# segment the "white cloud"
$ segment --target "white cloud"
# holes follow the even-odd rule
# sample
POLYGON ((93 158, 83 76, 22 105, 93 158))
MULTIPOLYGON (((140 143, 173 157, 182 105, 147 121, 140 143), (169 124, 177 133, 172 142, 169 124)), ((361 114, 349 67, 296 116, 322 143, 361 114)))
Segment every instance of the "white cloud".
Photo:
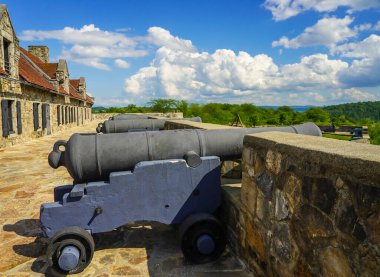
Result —
POLYGON ((66 59, 103 70, 110 70, 109 66, 105 64, 105 59, 116 58, 120 58, 139 57, 146 56, 149 52, 138 47, 138 43, 135 38, 128 37, 124 34, 115 32, 105 31, 98 28, 93 24, 90 24, 78 29, 70 27, 66 27, 61 30, 40 31, 38 30, 26 30, 21 33, 20 39, 26 41, 39 41, 53 39, 61 41, 65 44, 69 45, 72 47, 63 50, 61 56, 66 59))
MULTIPOLYGON (((191 41, 184 41, 176 36, 174 45, 170 43, 158 49, 154 59, 148 67, 141 68, 138 72, 125 80, 125 90, 127 94, 132 94, 141 98, 166 97, 185 99, 193 101, 208 99, 214 101, 239 99, 249 99, 255 96, 255 102, 264 101, 274 101, 274 96, 281 101, 281 92, 289 90, 307 91, 311 88, 336 88, 340 86, 336 76, 340 70, 347 68, 348 64, 339 60, 330 60, 326 54, 316 54, 302 58, 300 63, 290 64, 281 67, 277 66, 269 56, 262 54, 253 56, 243 51, 237 53, 226 49, 219 49, 212 53, 196 51, 191 41)), ((171 34, 166 41, 173 41, 171 34)), ((322 97, 316 97, 320 101, 322 97)))
POLYGON ((182 39, 178 37, 173 36, 169 31, 160 27, 150 27, 148 30, 148 35, 146 39, 147 42, 154 44, 159 47, 164 46, 169 49, 173 50, 184 51, 192 52, 196 51, 195 47, 193 46, 191 41, 189 40, 182 39))
MULTIPOLYGON (((344 93, 346 99, 351 92, 351 99, 356 99, 359 94, 343 88, 362 87, 356 77, 350 84, 347 80, 352 78, 352 73, 364 63, 363 52, 369 61, 373 62, 380 48, 373 45, 377 38, 372 35, 369 43, 365 40, 359 43, 333 48, 337 54, 350 56, 357 58, 350 63, 339 59, 332 59, 326 54, 320 53, 303 57, 298 63, 286 64, 280 67, 266 54, 252 55, 242 51, 237 53, 227 49, 219 49, 212 53, 196 51, 194 46, 178 50, 179 47, 163 46, 158 49, 154 58, 149 66, 142 68, 135 74, 125 80, 125 92, 141 99, 148 99, 158 97, 168 97, 189 100, 193 102, 217 101, 222 102, 227 101, 233 103, 251 101, 257 104, 265 104, 277 102, 299 104, 325 103, 332 100, 338 100, 337 93, 344 93), (333 98, 331 92, 335 93, 333 98)), ((367 72, 372 78, 377 80, 377 71, 367 72)), ((376 99, 362 93, 360 97, 364 99, 376 99)), ((367 82, 365 86, 372 84, 367 82)), ((172 37, 168 37, 169 42, 172 37)), ((192 45, 190 41, 187 45, 192 45)), ((177 44, 181 45, 182 41, 177 44)))
POLYGON ((134 101, 129 99, 124 98, 126 97, 121 97, 119 96, 117 97, 97 97, 96 100, 96 106, 106 106, 104 107, 111 106, 125 106, 130 104, 134 104, 134 101))
POLYGON ((372 34, 360 42, 348 43, 332 48, 331 53, 333 54, 337 54, 344 57, 355 58, 369 58, 380 57, 380 35, 372 34))
POLYGON ((332 49, 332 53, 337 54, 343 57, 355 58, 347 69, 341 72, 340 73, 339 80, 349 86, 361 87, 372 86, 376 86, 380 85, 380 79, 378 74, 380 71, 380 36, 373 34, 361 41, 356 43, 347 43, 336 47, 332 49))
POLYGON ((370 30, 373 28, 373 25, 369 23, 364 23, 366 24, 362 24, 354 26, 354 30, 357 32, 360 32, 370 30))
POLYGON ((333 100, 340 100, 346 102, 370 101, 376 99, 376 96, 367 92, 354 88, 349 88, 351 89, 342 89, 331 93, 331 96, 333 100))
POLYGON ((303 33, 299 35, 292 39, 290 39, 284 36, 280 40, 272 42, 272 47, 277 47, 281 46, 287 48, 296 48, 310 46, 323 45, 328 47, 332 47, 336 44, 344 41, 348 39, 356 36, 358 29, 368 27, 363 25, 356 30, 349 27, 349 25, 353 22, 353 18, 347 16, 343 18, 328 17, 321 19, 314 25, 306 28, 303 33))
POLYGON ((324 96, 319 93, 315 92, 306 92, 305 95, 306 96, 317 102, 321 103, 326 102, 326 100, 324 96))
POLYGON ((266 0, 263 6, 271 12, 273 17, 276 21, 284 20, 297 15, 302 12, 309 10, 313 10, 319 12, 330 12, 335 10, 340 7, 345 7, 349 9, 349 12, 358 11, 373 8, 380 8, 380 1, 376 0, 266 0))
POLYGON ((376 31, 380 31, 380 21, 378 21, 376 25, 375 24, 374 28, 376 31))
POLYGON ((116 59, 114 62, 116 66, 121 68, 128 69, 130 67, 130 63, 127 62, 127 61, 120 59, 116 59))

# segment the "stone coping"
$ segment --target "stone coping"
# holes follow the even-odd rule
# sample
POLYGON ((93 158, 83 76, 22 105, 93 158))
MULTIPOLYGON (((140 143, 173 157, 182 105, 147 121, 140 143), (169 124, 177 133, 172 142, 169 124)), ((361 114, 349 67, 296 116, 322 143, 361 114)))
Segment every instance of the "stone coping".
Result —
POLYGON ((344 141, 320 137, 302 135, 280 132, 267 132, 244 136, 244 144, 252 145, 264 148, 274 148, 280 153, 295 157, 318 164, 322 164, 334 168, 347 175, 354 176, 358 179, 372 180, 375 186, 380 187, 380 147, 375 145, 353 143, 348 141, 344 141))
POLYGON ((215 124, 209 123, 197 122, 186 120, 177 121, 175 120, 166 120, 172 124, 177 124, 181 126, 186 126, 190 128, 199 129, 213 130, 218 129, 226 129, 237 128, 239 127, 232 126, 215 124))

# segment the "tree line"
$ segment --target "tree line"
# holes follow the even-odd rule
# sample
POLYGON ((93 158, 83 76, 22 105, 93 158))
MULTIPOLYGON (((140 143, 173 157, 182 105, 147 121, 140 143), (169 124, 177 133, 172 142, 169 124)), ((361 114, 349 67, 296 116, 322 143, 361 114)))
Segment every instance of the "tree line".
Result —
POLYGON ((158 112, 162 113, 173 112, 183 112, 184 117, 189 117, 200 116, 204 122, 218 124, 228 125, 235 121, 238 115, 243 123, 246 127, 267 126, 278 126, 298 124, 311 121, 319 125, 332 125, 336 126, 347 125, 365 125, 369 126, 371 138, 377 138, 376 142, 380 143, 380 101, 374 102, 365 102, 353 103, 322 107, 311 107, 307 110, 303 112, 299 112, 288 106, 281 106, 277 108, 263 108, 249 103, 241 104, 213 103, 201 104, 189 103, 183 100, 167 99, 153 99, 148 102, 146 106, 139 107, 132 104, 125 107, 114 107, 106 108, 98 107, 93 109, 93 113, 137 113, 158 112))

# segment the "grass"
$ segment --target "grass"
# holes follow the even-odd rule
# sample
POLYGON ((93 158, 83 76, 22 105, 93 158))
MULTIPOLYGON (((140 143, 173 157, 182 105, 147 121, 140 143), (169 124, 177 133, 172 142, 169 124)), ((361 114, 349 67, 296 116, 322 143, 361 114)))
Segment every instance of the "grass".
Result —
POLYGON ((332 134, 323 134, 323 137, 335 139, 349 141, 351 138, 351 136, 338 135, 332 134))

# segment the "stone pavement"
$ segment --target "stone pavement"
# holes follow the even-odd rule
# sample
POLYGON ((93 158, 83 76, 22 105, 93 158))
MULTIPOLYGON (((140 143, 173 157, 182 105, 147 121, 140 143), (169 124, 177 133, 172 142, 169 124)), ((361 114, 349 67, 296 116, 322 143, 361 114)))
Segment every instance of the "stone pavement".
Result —
MULTIPOLYGON (((46 239, 40 237, 41 233, 39 225, 39 208, 42 203, 53 201, 53 188, 58 185, 70 184, 72 180, 65 168, 53 169, 48 165, 47 156, 56 140, 61 139, 68 139, 73 132, 93 132, 99 121, 94 121, 84 126, 80 126, 5 149, 0 149, 0 276, 38 276, 46 274, 46 264, 44 256, 47 243, 46 239)), ((129 224, 111 232, 96 236, 96 249, 92 263, 80 276, 227 276, 249 276, 244 266, 229 250, 216 262, 203 265, 192 265, 183 260, 175 230, 171 227, 156 223, 129 224)))

